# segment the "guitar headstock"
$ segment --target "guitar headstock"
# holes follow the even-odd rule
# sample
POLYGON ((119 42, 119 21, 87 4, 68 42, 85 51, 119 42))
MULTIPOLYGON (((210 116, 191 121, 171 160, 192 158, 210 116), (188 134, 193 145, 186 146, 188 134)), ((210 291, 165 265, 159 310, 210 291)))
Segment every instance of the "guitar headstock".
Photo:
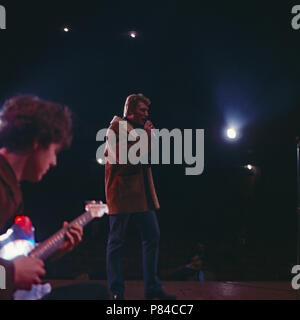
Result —
POLYGON ((101 201, 97 201, 93 200, 91 201, 86 201, 85 204, 85 210, 90 212, 93 217, 96 218, 101 218, 103 215, 108 213, 109 212, 107 204, 105 204, 101 201))

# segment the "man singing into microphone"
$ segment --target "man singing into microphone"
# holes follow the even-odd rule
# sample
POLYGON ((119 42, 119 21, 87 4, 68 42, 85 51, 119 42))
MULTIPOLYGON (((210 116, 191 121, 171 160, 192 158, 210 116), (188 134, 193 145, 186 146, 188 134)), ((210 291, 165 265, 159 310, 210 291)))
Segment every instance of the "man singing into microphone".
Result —
MULTIPOLYGON (((137 128, 144 129, 147 133, 149 141, 151 138, 151 130, 155 128, 149 119, 148 121, 150 100, 142 94, 132 94, 126 98, 124 109, 123 118, 115 116, 110 125, 108 132, 114 132, 116 139, 116 146, 113 146, 113 140, 107 134, 107 151, 114 155, 114 161, 106 161, 105 172, 105 184, 106 198, 109 209, 109 222, 110 230, 107 247, 107 277, 111 294, 113 299, 120 300, 124 299, 124 281, 122 273, 122 255, 125 236, 128 223, 135 223, 141 233, 143 256, 143 270, 145 295, 145 299, 164 299, 168 300, 175 299, 176 297, 165 293, 157 276, 158 253, 160 232, 156 215, 155 210, 159 209, 159 204, 154 186, 152 174, 150 166, 141 164, 132 164, 128 162, 122 165, 119 160, 119 142, 124 132, 121 134, 120 130, 126 130, 127 135, 133 130, 137 128), (109 151, 116 150, 115 153, 109 151)), ((127 151, 137 141, 127 141, 127 151)))

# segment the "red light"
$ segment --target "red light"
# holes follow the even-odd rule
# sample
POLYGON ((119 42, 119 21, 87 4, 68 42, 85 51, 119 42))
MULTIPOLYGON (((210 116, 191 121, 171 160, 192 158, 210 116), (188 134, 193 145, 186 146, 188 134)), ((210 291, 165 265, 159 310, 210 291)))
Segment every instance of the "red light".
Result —
POLYGON ((26 233, 32 233, 33 228, 32 225, 30 218, 27 216, 16 216, 14 220, 15 224, 19 225, 20 228, 26 233))

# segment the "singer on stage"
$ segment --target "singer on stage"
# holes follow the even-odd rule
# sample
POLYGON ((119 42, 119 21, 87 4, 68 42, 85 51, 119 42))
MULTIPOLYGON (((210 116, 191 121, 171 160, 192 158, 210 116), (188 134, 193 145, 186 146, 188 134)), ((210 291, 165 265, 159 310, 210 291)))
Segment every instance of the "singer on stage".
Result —
MULTIPOLYGON (((135 223, 139 230, 142 240, 144 288, 145 292, 145 299, 175 299, 175 296, 169 295, 164 292, 160 281, 157 275, 157 270, 160 232, 155 210, 159 209, 159 204, 154 186, 151 168, 150 166, 139 163, 135 165, 129 163, 121 164, 119 162, 118 144, 120 136, 120 120, 126 125, 127 133, 137 128, 143 128, 146 132, 150 141, 151 137, 151 129, 155 129, 152 123, 149 119, 148 121, 150 100, 142 94, 132 94, 127 97, 124 108, 123 118, 115 116, 110 124, 109 129, 115 133, 116 139, 116 149, 112 148, 112 141, 107 134, 106 152, 115 149, 115 164, 106 161, 105 172, 105 186, 106 198, 109 209, 109 223, 110 229, 107 247, 107 277, 112 298, 116 300, 124 300, 124 281, 122 273, 122 255, 125 236, 128 223, 135 223)), ((136 142, 128 141, 128 149, 136 142)))

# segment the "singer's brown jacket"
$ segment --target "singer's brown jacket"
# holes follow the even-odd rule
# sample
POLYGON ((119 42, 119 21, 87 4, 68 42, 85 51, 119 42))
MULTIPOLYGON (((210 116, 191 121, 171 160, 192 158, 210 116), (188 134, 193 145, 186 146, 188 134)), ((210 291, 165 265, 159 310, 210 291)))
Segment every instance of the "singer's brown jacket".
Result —
MULTIPOLYGON (((152 171, 150 167, 139 163, 135 165, 129 163, 125 164, 119 164, 119 156, 120 130, 125 132, 124 136, 131 134, 136 135, 134 128, 129 122, 119 117, 115 116, 111 122, 109 128, 116 134, 116 147, 113 149, 112 139, 110 139, 110 132, 108 129, 105 156, 107 156, 109 151, 112 156, 113 154, 116 161, 116 165, 111 163, 107 160, 105 167, 105 185, 106 201, 109 208, 109 214, 115 214, 141 212, 158 209, 160 208, 153 180, 152 171), (119 122, 123 120, 121 127, 119 127, 119 122), (127 127, 123 125, 127 123, 127 127)), ((127 142, 128 147, 127 150, 136 142, 127 142)))

